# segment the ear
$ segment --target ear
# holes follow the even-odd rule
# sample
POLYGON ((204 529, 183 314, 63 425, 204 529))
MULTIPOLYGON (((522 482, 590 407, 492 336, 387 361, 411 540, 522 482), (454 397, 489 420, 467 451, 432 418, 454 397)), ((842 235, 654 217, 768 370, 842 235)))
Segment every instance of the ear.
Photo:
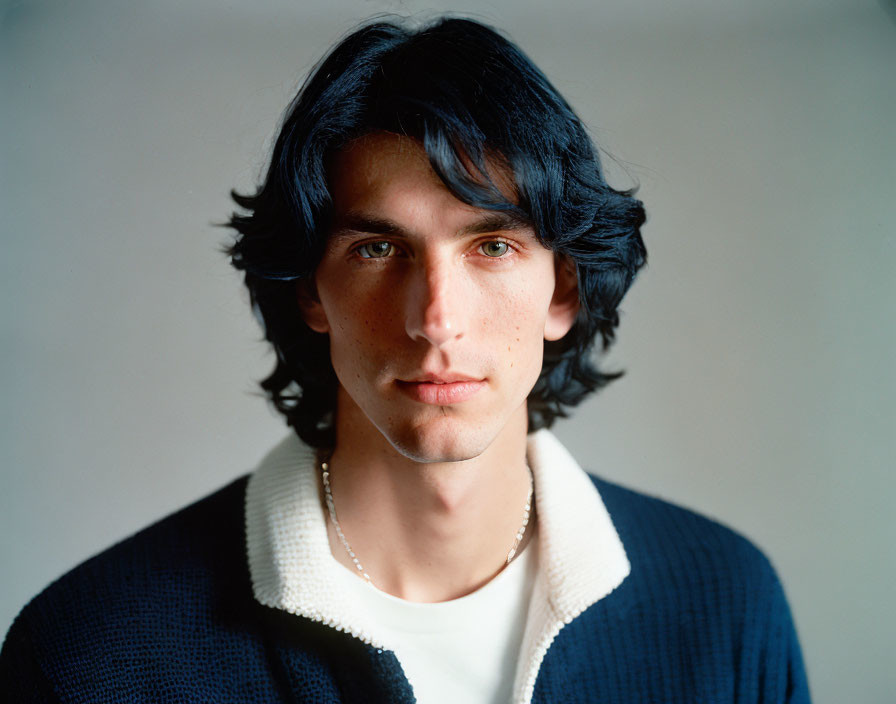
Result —
POLYGON ((312 279, 300 279, 297 283, 296 291, 299 308, 303 319, 310 329, 319 333, 328 333, 330 329, 329 324, 314 283, 312 279))
POLYGON ((567 255, 555 254, 555 289, 549 307, 545 325, 544 336, 545 340, 552 341, 558 340, 565 336, 573 326, 580 307, 579 301, 578 282, 575 264, 567 255))

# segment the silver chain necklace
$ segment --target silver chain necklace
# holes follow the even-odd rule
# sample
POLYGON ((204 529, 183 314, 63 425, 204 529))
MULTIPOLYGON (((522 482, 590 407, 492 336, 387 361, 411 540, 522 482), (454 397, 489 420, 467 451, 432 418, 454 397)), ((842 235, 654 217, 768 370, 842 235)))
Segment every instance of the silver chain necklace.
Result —
MULTIPOLYGON (((368 574, 364 569, 344 534, 338 520, 329 479, 329 466, 327 461, 321 462, 322 479, 329 516, 338 536, 359 574, 369 585, 374 586, 368 574)), ((530 467, 529 469, 529 489, 524 510, 523 519, 521 526, 515 535, 514 540, 505 560, 505 566, 512 561, 525 534, 530 519, 531 507, 534 489, 534 483, 530 467)))

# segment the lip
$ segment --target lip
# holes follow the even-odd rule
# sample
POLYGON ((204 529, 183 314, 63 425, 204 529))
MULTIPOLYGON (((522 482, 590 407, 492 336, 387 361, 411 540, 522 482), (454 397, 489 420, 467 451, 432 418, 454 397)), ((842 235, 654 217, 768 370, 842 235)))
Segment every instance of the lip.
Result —
POLYGON ((396 385, 402 393, 419 402, 434 405, 450 405, 463 402, 471 398, 481 390, 486 384, 485 380, 456 375, 424 375, 414 380, 396 380, 396 385))

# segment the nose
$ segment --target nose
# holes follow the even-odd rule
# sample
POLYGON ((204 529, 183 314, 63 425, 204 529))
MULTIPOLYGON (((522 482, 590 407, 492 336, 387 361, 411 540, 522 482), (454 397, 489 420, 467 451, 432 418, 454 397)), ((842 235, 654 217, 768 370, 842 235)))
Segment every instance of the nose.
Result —
POLYGON ((466 320, 460 273, 452 270, 450 263, 443 261, 420 262, 411 275, 412 279, 406 290, 406 330, 411 339, 424 340, 436 347, 441 347, 464 336, 466 320))

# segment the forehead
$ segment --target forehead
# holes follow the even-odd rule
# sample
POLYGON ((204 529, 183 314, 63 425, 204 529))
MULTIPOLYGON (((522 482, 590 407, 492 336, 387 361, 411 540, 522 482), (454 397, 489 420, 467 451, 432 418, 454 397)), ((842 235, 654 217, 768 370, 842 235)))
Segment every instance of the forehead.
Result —
MULTIPOLYGON (((374 132, 351 141, 328 160, 328 184, 333 202, 334 214, 337 218, 346 211, 369 206, 407 208, 413 203, 427 201, 431 204, 466 211, 470 214, 482 213, 480 209, 460 201, 432 168, 429 157, 420 142, 414 138, 387 132, 374 132)), ((483 175, 468 158, 461 161, 468 174, 486 186, 490 183, 497 187, 507 202, 516 203, 515 186, 511 173, 495 159, 486 159, 485 169, 488 176, 483 175)))
POLYGON ((444 186, 429 164, 426 152, 418 142, 411 138, 384 132, 376 132, 353 140, 333 155, 328 163, 328 181, 334 203, 365 196, 381 195, 390 185, 400 184, 406 187, 416 182, 423 186, 435 187, 444 186))

